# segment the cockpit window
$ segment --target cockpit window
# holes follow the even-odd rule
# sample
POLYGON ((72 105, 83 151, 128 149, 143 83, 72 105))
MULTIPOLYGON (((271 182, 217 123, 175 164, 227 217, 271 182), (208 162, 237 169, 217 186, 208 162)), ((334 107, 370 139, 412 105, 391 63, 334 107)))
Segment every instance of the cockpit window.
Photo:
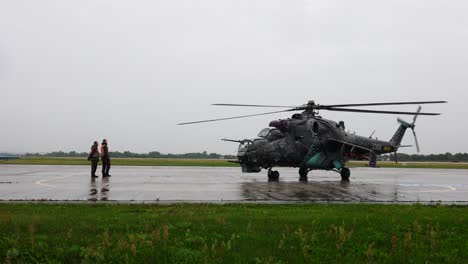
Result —
POLYGON ((284 138, 285 136, 282 132, 277 129, 271 129, 269 134, 268 134, 267 138, 269 141, 273 141, 277 140, 281 138, 284 138))
POLYGON ((252 142, 250 141, 245 141, 241 143, 240 144, 238 150, 239 152, 246 151, 248 150, 250 145, 251 145, 252 142))
POLYGON ((259 137, 266 138, 270 132, 270 128, 265 128, 263 129, 259 132, 257 136, 259 137))
POLYGON ((276 128, 264 128, 258 133, 258 137, 266 139, 271 142, 284 137, 284 135, 281 131, 276 128))

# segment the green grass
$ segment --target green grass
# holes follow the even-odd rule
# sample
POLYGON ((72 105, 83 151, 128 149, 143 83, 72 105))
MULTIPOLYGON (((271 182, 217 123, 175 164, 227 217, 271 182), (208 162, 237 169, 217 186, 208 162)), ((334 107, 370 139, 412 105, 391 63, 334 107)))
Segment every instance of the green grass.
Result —
MULTIPOLYGON (((226 160, 196 159, 167 159, 145 158, 112 158, 112 165, 131 166, 195 166, 218 167, 239 167, 239 165, 226 160)), ((11 164, 34 165, 89 165, 89 162, 84 158, 61 158, 39 157, 27 157, 29 158, 24 158, 5 161, 6 160, 0 160, 0 164, 11 164)), ((422 163, 412 162, 408 163, 402 162, 396 164, 392 162, 378 162, 378 166, 382 167, 399 168, 428 168, 451 169, 468 169, 468 163, 458 163, 454 162, 438 163, 422 163)), ((352 161, 348 163, 348 167, 367 167, 367 162, 363 161, 352 161)))
MULTIPOLYGON (((239 165, 235 163, 229 162, 226 160, 198 159, 167 159, 145 158, 111 158, 112 165, 127 166, 196 166, 219 167, 238 167, 239 165)), ((16 159, 6 161, 1 159, 0 164, 10 164, 33 165, 88 165, 91 163, 85 159, 87 158, 60 158, 38 157, 30 157, 26 158, 16 159)))
POLYGON ((114 262, 147 263, 340 263, 466 263, 468 259, 468 208, 460 206, 380 205, 351 204, 347 205, 248 205, 244 204, 230 205, 159 205, 55 204, 0 204, 0 259, 6 263, 110 263, 114 262))

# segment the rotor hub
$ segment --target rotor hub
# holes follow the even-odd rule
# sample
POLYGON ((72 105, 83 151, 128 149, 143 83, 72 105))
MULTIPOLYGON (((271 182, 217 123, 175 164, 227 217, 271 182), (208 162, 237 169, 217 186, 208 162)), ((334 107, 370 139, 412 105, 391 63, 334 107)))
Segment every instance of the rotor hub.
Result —
POLYGON ((314 100, 310 100, 306 103, 308 104, 303 105, 303 110, 302 115, 308 117, 315 117, 318 113, 317 109, 318 107, 314 100))

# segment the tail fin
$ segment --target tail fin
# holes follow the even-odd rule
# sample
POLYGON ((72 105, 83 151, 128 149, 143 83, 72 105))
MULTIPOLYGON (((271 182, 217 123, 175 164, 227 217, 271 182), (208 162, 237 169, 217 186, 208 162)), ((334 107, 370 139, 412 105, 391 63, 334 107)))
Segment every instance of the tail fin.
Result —
POLYGON ((398 148, 398 145, 399 147, 403 138, 407 128, 410 128, 407 125, 402 123, 398 128, 393 136, 390 140, 389 142, 395 147, 398 148))

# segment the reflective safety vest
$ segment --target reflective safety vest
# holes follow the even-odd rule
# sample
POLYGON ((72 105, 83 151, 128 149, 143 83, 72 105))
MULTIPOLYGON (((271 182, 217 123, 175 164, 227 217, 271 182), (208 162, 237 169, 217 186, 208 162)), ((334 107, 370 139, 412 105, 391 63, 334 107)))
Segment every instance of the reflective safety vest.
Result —
POLYGON ((93 157, 95 158, 99 158, 100 154, 98 150, 98 147, 93 145, 91 147, 91 152, 93 157))
POLYGON ((102 157, 109 157, 108 147, 105 145, 101 145, 101 151, 102 157))

